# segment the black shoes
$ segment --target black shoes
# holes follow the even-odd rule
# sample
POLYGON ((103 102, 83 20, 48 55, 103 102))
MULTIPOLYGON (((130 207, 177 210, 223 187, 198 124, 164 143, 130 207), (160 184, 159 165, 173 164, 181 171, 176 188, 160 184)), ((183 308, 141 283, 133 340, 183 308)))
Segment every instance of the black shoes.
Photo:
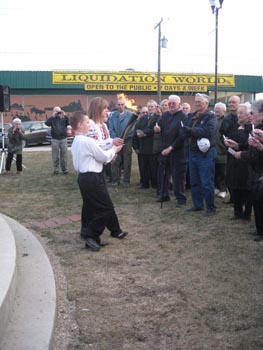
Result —
POLYGON ((98 251, 100 250, 100 246, 94 239, 89 237, 89 238, 86 239, 86 243, 85 244, 86 248, 87 248, 93 251, 98 251))
POLYGON ((187 208, 186 212, 198 212, 203 211, 203 208, 197 208, 193 207, 188 209, 187 208))
POLYGON ((187 204, 185 203, 177 203, 176 206, 176 208, 181 208, 185 206, 187 204))
POLYGON ((212 216, 216 214, 216 211, 214 210, 206 210, 203 215, 207 217, 210 216, 212 216))
MULTIPOLYGON (((109 245, 109 243, 104 241, 100 241, 102 240, 99 238, 97 240, 96 238, 96 243, 101 247, 103 247, 109 245)), ((84 234, 82 233, 80 233, 80 239, 84 241, 86 241, 88 237, 84 234)))
POLYGON ((164 198, 160 198, 155 201, 157 202, 166 202, 170 201, 170 197, 162 197, 164 198))
POLYGON ((259 235, 256 231, 254 232, 250 232, 247 234, 254 236, 258 236, 259 235))
POLYGON ((116 233, 111 233, 111 236, 118 239, 122 239, 128 235, 128 232, 122 231, 120 233, 114 234, 116 233))
POLYGON ((234 204, 233 201, 229 200, 228 201, 224 201, 222 202, 226 205, 233 205, 234 204))
POLYGON ((255 237, 254 241, 257 242, 263 241, 263 235, 259 234, 258 234, 256 238, 255 237))

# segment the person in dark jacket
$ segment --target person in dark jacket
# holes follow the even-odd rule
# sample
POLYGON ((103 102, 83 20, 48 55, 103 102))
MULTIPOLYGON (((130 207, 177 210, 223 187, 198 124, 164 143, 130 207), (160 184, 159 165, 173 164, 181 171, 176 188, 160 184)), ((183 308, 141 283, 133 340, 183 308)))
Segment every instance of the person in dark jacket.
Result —
MULTIPOLYGON (((133 148, 137 156, 139 173, 139 181, 138 185, 141 186, 142 184, 142 162, 140 150, 140 144, 139 139, 136 132, 134 132, 133 138, 132 142, 133 148)), ((135 130, 138 129, 140 129, 140 122, 141 118, 145 115, 148 115, 148 110, 147 106, 143 106, 140 111, 138 120, 136 122, 135 126, 135 130)))
POLYGON ((52 136, 51 143, 52 150, 53 172, 54 176, 59 174, 59 164, 60 164, 63 174, 68 174, 67 163, 68 152, 67 133, 67 127, 69 124, 69 119, 64 112, 59 106, 54 107, 52 116, 47 119, 45 123, 46 125, 51 127, 51 138, 52 136))
POLYGON ((139 120, 135 127, 135 131, 139 140, 139 151, 141 155, 142 177, 142 182, 140 188, 143 189, 150 188, 150 184, 152 188, 157 188, 157 181, 155 167, 153 151, 154 141, 154 127, 158 119, 156 112, 157 103, 153 100, 149 100, 147 104, 148 114, 143 115, 139 120))
MULTIPOLYGON (((233 134, 238 126, 237 111, 238 107, 240 103, 240 97, 235 95, 229 97, 228 103, 229 107, 229 113, 225 115, 225 116, 220 128, 220 133, 221 135, 230 139, 232 138, 233 134)), ((230 187, 228 187, 228 188, 230 195, 230 199, 223 202, 226 204, 228 204, 232 205, 234 201, 233 196, 233 194, 230 187)), ((231 155, 229 153, 228 155, 227 162, 231 159, 231 155)), ((227 171, 226 172, 226 179, 227 179, 229 175, 227 171)))
POLYGON ((214 110, 217 120, 216 148, 217 154, 215 168, 215 194, 221 198, 225 198, 227 193, 226 176, 226 166, 228 153, 221 134, 220 133, 220 129, 222 124, 224 120, 224 115, 226 111, 226 106, 223 102, 219 102, 214 105, 214 110))
POLYGON ((184 126, 182 129, 184 134, 188 141, 189 153, 189 159, 190 181, 193 207, 187 210, 193 212, 202 211, 204 208, 204 201, 206 206, 206 211, 205 215, 211 215, 215 214, 216 210, 214 199, 214 181, 215 167, 216 151, 215 147, 216 139, 216 118, 214 113, 208 110, 209 101, 209 97, 204 94, 197 93, 195 96, 195 106, 196 110, 193 114, 189 114, 184 126), (200 148, 198 140, 205 138, 208 145, 208 147, 200 148))
MULTIPOLYGON (((248 164, 248 188, 252 194, 252 202, 254 214, 256 228, 256 232, 250 233, 255 236, 256 236, 254 240, 257 242, 263 241, 263 194, 258 192, 258 188, 255 188, 255 184, 263 175, 263 99, 252 102, 251 110, 251 121, 253 126, 248 142, 249 146, 248 150, 243 151, 239 151, 234 154, 235 158, 244 161, 248 164)), ((261 185, 263 186, 263 182, 261 185)))
POLYGON ((161 151, 159 173, 160 190, 159 191, 159 201, 161 202, 170 200, 169 191, 169 179, 172 175, 173 190, 177 203, 177 207, 180 207, 186 204, 185 186, 187 165, 186 146, 186 142, 184 136, 179 132, 187 118, 180 105, 180 97, 176 95, 169 95, 169 111, 165 112, 160 119, 154 129, 156 132, 161 132, 161 151))
POLYGON ((5 173, 7 174, 10 172, 12 161, 15 153, 16 155, 16 160, 17 174, 22 174, 22 153, 23 147, 24 133, 23 129, 21 127, 21 121, 19 118, 15 118, 12 122, 13 126, 9 128, 8 133, 8 137, 9 141, 8 146, 8 153, 5 166, 5 173))
MULTIPOLYGON (((227 164, 227 170, 228 174, 227 183, 228 187, 232 189, 233 198, 234 206, 234 215, 233 219, 250 220, 251 216, 252 208, 252 202, 251 198, 250 193, 247 186, 248 180, 248 167, 246 162, 236 159, 235 154, 234 154, 229 157, 227 164)), ((244 104, 240 104, 237 111, 238 123, 235 133, 233 130, 231 139, 227 139, 224 141, 226 146, 238 151, 243 151, 247 150, 248 146, 248 138, 251 131, 252 130, 250 114, 250 106, 249 102, 244 104)))

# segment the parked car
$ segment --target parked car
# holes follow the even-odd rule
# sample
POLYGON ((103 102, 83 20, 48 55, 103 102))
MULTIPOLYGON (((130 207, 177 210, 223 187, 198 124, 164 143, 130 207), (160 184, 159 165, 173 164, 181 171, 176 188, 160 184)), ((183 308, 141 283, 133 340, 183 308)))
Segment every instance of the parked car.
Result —
POLYGON ((74 131, 70 125, 68 125, 67 128, 67 135, 68 145, 70 145, 70 147, 73 141, 75 136, 75 132, 74 131))
POLYGON ((2 136, 4 136, 4 146, 5 148, 8 147, 8 132, 9 128, 13 125, 10 123, 3 123, 3 134, 2 131, 2 124, 0 124, 0 145, 1 149, 3 147, 2 144, 2 136))
POLYGON ((44 144, 49 144, 51 143, 49 138, 48 137, 50 133, 50 127, 48 127, 45 123, 45 121, 27 121, 21 123, 21 127, 22 127, 25 133, 25 147, 27 147, 31 145, 44 144))

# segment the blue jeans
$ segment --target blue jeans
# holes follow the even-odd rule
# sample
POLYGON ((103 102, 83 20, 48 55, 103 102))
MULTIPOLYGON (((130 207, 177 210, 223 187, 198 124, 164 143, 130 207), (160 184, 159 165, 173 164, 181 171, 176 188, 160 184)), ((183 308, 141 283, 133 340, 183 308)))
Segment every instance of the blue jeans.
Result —
POLYGON ((214 186, 215 166, 216 152, 215 148, 211 148, 207 153, 202 153, 200 152, 196 153, 189 151, 189 163, 190 179, 192 199, 194 208, 200 209, 204 209, 204 203, 205 201, 207 211, 215 211, 216 207, 214 201, 214 186))

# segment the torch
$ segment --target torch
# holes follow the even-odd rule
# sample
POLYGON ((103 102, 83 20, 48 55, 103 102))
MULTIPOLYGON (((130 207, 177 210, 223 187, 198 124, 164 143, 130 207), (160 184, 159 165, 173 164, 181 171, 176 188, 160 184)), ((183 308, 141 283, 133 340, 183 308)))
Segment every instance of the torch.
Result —
POLYGON ((133 113, 124 130, 120 137, 120 138, 125 139, 126 139, 127 136, 135 124, 138 118, 138 115, 135 113, 133 113))

